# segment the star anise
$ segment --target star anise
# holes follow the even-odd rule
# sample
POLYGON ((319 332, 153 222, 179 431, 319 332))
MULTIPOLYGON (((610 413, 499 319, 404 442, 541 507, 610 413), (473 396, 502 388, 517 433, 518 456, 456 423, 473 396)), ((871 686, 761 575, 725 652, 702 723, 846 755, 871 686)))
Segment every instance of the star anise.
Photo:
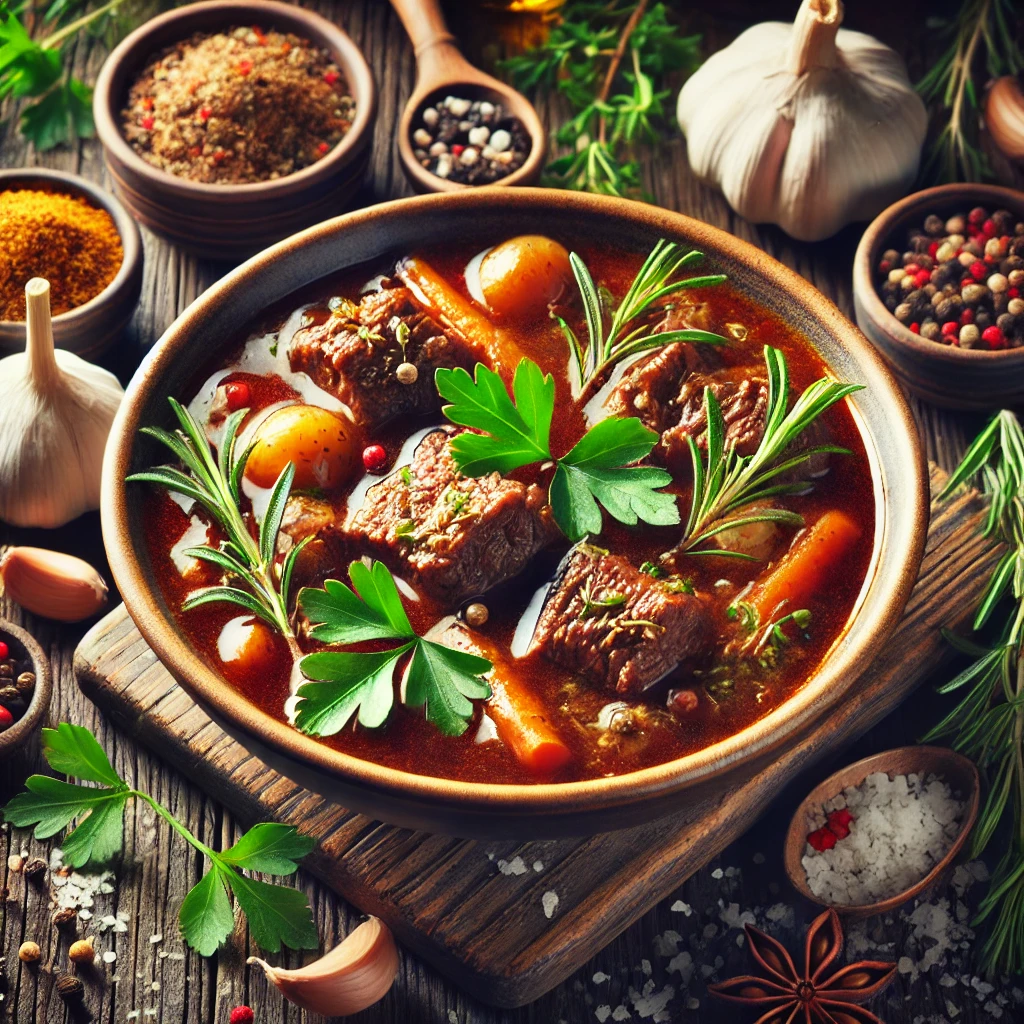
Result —
POLYGON ((860 1005, 883 990, 895 976, 896 964, 871 961, 853 963, 830 974, 829 969, 842 951, 843 933, 838 914, 830 909, 818 917, 809 928, 805 945, 804 967, 801 974, 784 946, 769 935, 748 925, 746 929, 751 951, 763 972, 761 976, 741 976, 708 987, 708 991, 718 998, 765 1011, 754 1024, 884 1024, 877 1016, 860 1005))

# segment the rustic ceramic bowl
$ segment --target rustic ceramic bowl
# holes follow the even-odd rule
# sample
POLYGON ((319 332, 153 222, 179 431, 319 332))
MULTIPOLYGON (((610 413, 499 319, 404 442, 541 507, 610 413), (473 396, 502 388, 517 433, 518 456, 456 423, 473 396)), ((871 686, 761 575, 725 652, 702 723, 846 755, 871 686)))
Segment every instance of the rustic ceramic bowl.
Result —
POLYGON ((32 698, 23 716, 8 729, 0 733, 0 760, 5 759, 23 747, 39 726, 49 706, 51 695, 51 674, 49 662, 40 646, 26 630, 4 619, 0 619, 0 640, 7 644, 13 657, 20 661, 29 661, 37 679, 32 698))
MULTIPOLYGON (((143 271, 143 246, 138 226, 118 200, 98 186, 74 174, 38 168, 0 171, 0 192, 17 189, 27 189, 58 192, 82 197, 92 205, 107 211, 113 220, 121 239, 124 255, 121 267, 114 279, 103 291, 83 305, 53 318, 53 332, 56 345, 84 357, 96 357, 113 344, 132 317, 139 300, 143 271)), ((25 345, 25 322, 0 321, 0 355, 23 350, 25 345)))
POLYGON ((909 230, 920 227, 930 212, 946 217, 981 206, 992 210, 1005 207, 1024 221, 1024 193, 1012 189, 978 184, 949 184, 917 192, 885 209, 869 226, 859 244, 854 260, 853 291, 856 320, 863 332, 885 356, 899 379, 909 390, 934 404, 949 408, 971 410, 990 410, 1017 403, 1024 395, 1024 348, 1000 351, 968 350, 927 340, 911 332, 886 308, 875 287, 875 270, 885 249, 893 247, 903 252, 909 230))
POLYGON ((885 913, 917 896, 939 879, 953 863, 966 841, 975 822, 979 808, 980 782, 976 767, 969 759, 947 748, 927 746, 912 746, 889 750, 856 762, 835 773, 812 790, 797 809, 790 824, 784 847, 784 865, 791 883, 805 898, 820 905, 833 907, 841 915, 857 919, 885 913), (829 904, 811 891, 802 862, 807 845, 806 836, 819 826, 822 806, 847 788, 859 786, 868 776, 883 771, 892 778, 898 775, 919 774, 940 776, 966 804, 958 835, 943 859, 926 875, 911 887, 889 898, 868 904, 856 905, 829 904))
POLYGON ((464 835, 586 834, 621 828, 671 812, 688 802, 695 787, 732 786, 798 737, 844 698, 897 623, 917 575, 929 516, 925 470, 917 434, 904 399, 881 359, 840 312, 805 280, 749 244, 698 221, 644 204, 579 193, 530 189, 489 189, 404 199, 349 214, 309 229, 262 253, 214 285, 176 321, 152 349, 129 386, 107 448, 102 487, 103 534, 113 573, 128 609, 147 641, 186 689, 243 744, 278 770, 342 803, 389 822, 464 835), (262 713, 227 685, 181 633, 155 582, 141 527, 145 488, 124 483, 126 475, 163 459, 161 451, 137 431, 146 424, 169 425, 168 396, 185 396, 197 371, 267 307, 320 277, 447 238, 482 242, 529 231, 579 237, 646 253, 661 236, 693 244, 750 296, 803 331, 839 378, 867 385, 851 402, 872 466, 877 510, 873 557, 852 621, 822 666, 790 701, 751 727, 697 753, 659 766, 616 777, 568 784, 486 785, 424 777, 387 768, 335 751, 262 713))
POLYGON ((370 156, 377 93, 372 75, 362 54, 345 32, 320 16, 296 5, 265 0, 211 0, 171 10, 150 20, 128 36, 109 56, 98 77, 93 102, 97 131, 117 193, 142 223, 176 244, 209 258, 237 258, 246 256, 306 226, 338 213, 350 202, 361 183, 370 156), (163 49, 199 32, 211 32, 252 24, 293 32, 328 51, 344 73, 356 105, 355 118, 347 135, 321 161, 278 180, 239 185, 221 185, 188 181, 154 167, 136 154, 120 132, 120 117, 130 86, 149 60, 163 49))

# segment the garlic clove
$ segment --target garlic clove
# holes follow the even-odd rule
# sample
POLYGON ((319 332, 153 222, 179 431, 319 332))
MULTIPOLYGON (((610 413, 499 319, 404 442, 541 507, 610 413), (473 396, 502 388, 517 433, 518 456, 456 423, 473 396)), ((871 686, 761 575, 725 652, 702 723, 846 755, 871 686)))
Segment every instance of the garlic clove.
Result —
POLYGON ((274 967, 258 957, 250 957, 246 963, 260 965, 268 978, 288 1000, 307 1010, 327 1016, 348 1016, 359 1012, 382 999, 393 983, 399 967, 398 951, 390 929, 377 918, 371 917, 356 928, 337 946, 318 960, 300 969, 288 970, 274 967))
POLYGON ((65 622, 76 622, 91 616, 103 608, 108 598, 107 585, 97 571, 82 559, 63 553, 32 547, 12 547, 0 559, 0 584, 5 595, 26 610, 43 617, 65 622))
POLYGON ((1008 158, 1015 161, 1024 161, 1024 92, 1018 79, 1013 76, 1005 76, 996 80, 988 91, 985 107, 985 124, 998 149, 1008 158))
POLYGON ((49 302, 49 283, 36 277, 26 284, 26 351, 0 359, 0 511, 0 519, 17 526, 53 528, 61 525, 98 506, 102 458, 109 430, 124 393, 115 376, 67 351, 54 348, 49 302))

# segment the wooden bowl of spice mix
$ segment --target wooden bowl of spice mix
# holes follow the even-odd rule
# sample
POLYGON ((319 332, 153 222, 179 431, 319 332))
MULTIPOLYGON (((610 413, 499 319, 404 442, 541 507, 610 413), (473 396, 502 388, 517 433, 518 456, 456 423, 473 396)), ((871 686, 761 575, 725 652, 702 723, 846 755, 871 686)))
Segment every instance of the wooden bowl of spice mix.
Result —
POLYGON ((140 296, 143 266, 143 248, 138 225, 115 197, 77 175, 42 169, 0 171, 0 321, 0 352, 22 351, 26 342, 24 285, 35 276, 50 281, 55 345, 83 356, 96 356, 111 346, 132 317, 140 296))
POLYGON ((785 840, 784 863, 791 884, 807 899, 855 919, 885 913, 919 895, 945 873, 964 846, 978 814, 980 787, 978 772, 972 761, 947 748, 918 745, 890 750, 859 761, 830 776, 811 791, 795 812, 785 840))
POLYGON ((886 209, 870 225, 861 240, 854 261, 853 290, 857 325, 885 356, 904 386, 924 399, 949 409, 988 410, 1016 404, 1024 397, 1024 192, 996 186, 956 183, 916 192, 886 209))
POLYGON ((117 193, 142 223, 168 239, 201 255, 218 258, 241 258, 344 209, 361 184, 369 158, 376 99, 373 77, 360 51, 344 32, 320 16, 296 6, 264 0, 213 0, 172 10, 147 22, 116 47, 101 71, 94 94, 94 116, 117 193))
POLYGON ((51 695, 51 673, 49 663, 41 647, 26 630, 0 618, 0 760, 25 747, 28 739, 39 726, 49 706, 51 695))

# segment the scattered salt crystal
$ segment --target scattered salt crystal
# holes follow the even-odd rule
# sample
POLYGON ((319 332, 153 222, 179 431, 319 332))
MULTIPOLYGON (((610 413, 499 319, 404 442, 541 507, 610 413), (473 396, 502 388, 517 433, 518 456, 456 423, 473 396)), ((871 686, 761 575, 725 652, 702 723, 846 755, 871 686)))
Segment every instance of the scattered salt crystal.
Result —
POLYGON ((711 873, 711 877, 716 880, 722 879, 724 874, 723 870, 720 868, 715 868, 711 873))
POLYGON ((102 959, 104 963, 111 964, 116 961, 116 951, 110 950, 106 951, 102 954, 102 959))
POLYGON ((522 857, 517 855, 511 861, 499 860, 497 864, 500 872, 505 875, 510 875, 517 876, 527 873, 528 869, 522 857))
POLYGON ((766 859, 763 853, 757 851, 752 858, 752 862, 756 865, 762 865, 765 863, 766 859))
POLYGON ((956 980, 947 973, 944 973, 939 980, 939 985, 945 987, 954 987, 956 984, 956 980))
POLYGON ((746 938, 746 934, 742 932, 736 935, 736 945, 742 948, 745 942, 746 938))
POLYGON ((140 1011, 137 1009, 129 1011, 126 1015, 126 1020, 134 1020, 140 1018, 140 1011))
POLYGON ((719 916, 720 921, 728 928, 742 928, 747 924, 756 924, 756 918, 752 911, 743 911, 741 914, 738 902, 725 905, 723 900, 719 900, 720 911, 719 916))
POLYGON ((687 951, 682 951, 672 958, 668 964, 667 969, 669 973, 677 972, 681 975, 683 988, 688 985, 693 973, 693 964, 692 955, 687 951))
POLYGON ((718 934, 718 929, 716 925, 712 923, 708 923, 703 930, 703 936, 708 939, 713 938, 718 934))
POLYGON ((618 1022, 624 1021, 630 1019, 631 1015, 626 1007, 621 1004, 615 1008, 612 1013, 612 1020, 618 1022))
POLYGON ((543 894, 541 900, 544 913, 546 918, 551 919, 554 914, 559 902, 559 898, 556 892, 549 890, 543 894))
POLYGON ((698 1009, 700 1006, 700 1001, 696 998, 691 996, 686 999, 686 1008, 692 1010, 698 1009))
POLYGON ((909 956, 901 956, 897 964, 897 969, 900 974, 910 974, 914 969, 914 962, 909 956))
POLYGON ((652 973, 652 966, 650 961, 644 958, 641 962, 641 969, 643 974, 650 977, 652 973))
POLYGON ((983 1006, 984 1010, 991 1016, 996 1019, 1002 1018, 1003 1011, 994 1001, 990 1001, 983 1006))
POLYGON ((598 984, 605 982, 610 980, 610 976, 600 971, 598 971, 593 975, 592 979, 593 983, 598 984))
POLYGON ((448 1012, 448 1016, 449 1024, 458 1024, 458 1018, 457 1014, 455 1010, 449 1009, 448 1012))
POLYGON ((679 943, 683 940, 679 932, 672 930, 666 930, 664 933, 655 935, 653 942, 654 951, 659 957, 666 958, 674 956, 677 952, 679 943))
POLYGON ((650 1018, 656 1021, 671 1019, 665 1015, 667 1006, 676 993, 673 986, 667 985, 659 992, 655 993, 653 981, 644 986, 643 993, 637 993, 634 988, 629 988, 629 997, 633 1005, 634 1012, 642 1019, 650 1018))
POLYGON ((687 917, 691 916, 693 912, 692 907, 688 904, 681 900, 676 900, 672 905, 670 909, 673 912, 683 913, 687 917))
POLYGON ((534 872, 539 873, 543 872, 544 868, 543 862, 539 860, 535 860, 532 865, 534 872))
POLYGON ((764 913, 768 921, 779 924, 782 928, 793 928, 795 925, 795 913, 794 908, 783 903, 777 903, 768 908, 764 913))
POLYGON ((162 942, 164 936, 160 933, 150 935, 149 940, 150 944, 156 944, 162 942))
POLYGON ((610 1005, 604 1004, 598 1007, 595 1011, 595 1016, 597 1020, 603 1024, 603 1022, 607 1021, 611 1015, 612 1009, 610 1005))
POLYGON ((832 904, 849 905, 870 903, 903 892, 929 873, 948 851, 960 830, 964 803, 955 799, 949 786, 936 776, 897 775, 891 779, 883 772, 868 776, 859 787, 848 787, 841 795, 825 803, 814 827, 824 827, 827 813, 845 806, 852 815, 849 835, 840 839, 830 850, 817 851, 808 844, 802 860, 810 889, 819 897, 832 904))

